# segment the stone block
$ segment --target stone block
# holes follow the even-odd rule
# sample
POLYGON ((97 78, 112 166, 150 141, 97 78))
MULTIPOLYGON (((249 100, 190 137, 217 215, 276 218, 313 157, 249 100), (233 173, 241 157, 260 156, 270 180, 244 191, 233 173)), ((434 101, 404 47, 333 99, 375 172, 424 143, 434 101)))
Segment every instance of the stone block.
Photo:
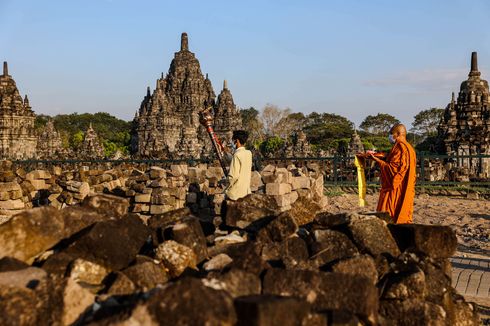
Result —
POLYGON ((150 203, 151 199, 151 193, 146 193, 148 194, 137 194, 134 198, 135 202, 138 203, 150 203))
POLYGON ((180 222, 176 224, 172 227, 171 238, 175 241, 190 248, 195 252, 197 264, 206 259, 208 255, 207 246, 207 242, 202 228, 200 223, 198 219, 193 217, 184 217, 180 222))
POLYGON ((213 167, 211 166, 207 168, 206 173, 206 178, 210 179, 213 178, 220 180, 224 177, 223 169, 220 167, 213 167))
POLYGON ((250 187, 253 192, 257 190, 265 184, 262 182, 262 178, 259 172, 255 171, 252 171, 251 178, 251 182, 250 187))
POLYGON ((0 209, 11 210, 18 210, 25 209, 25 203, 20 199, 15 199, 17 200, 12 200, 0 201, 0 209))
POLYGON ((238 321, 237 325, 254 325, 258 326, 279 325, 287 326, 302 325, 302 321, 307 315, 310 309, 309 305, 306 301, 295 298, 270 295, 254 295, 250 296, 246 296, 235 299, 234 303, 238 321))
POLYGON ((49 187, 46 183, 44 179, 35 179, 28 181, 31 183, 35 190, 37 190, 48 189, 49 187))
POLYGON ((137 203, 133 206, 132 212, 137 213, 145 213, 150 211, 150 205, 147 204, 137 203))
POLYGON ((57 209, 50 207, 44 207, 42 208, 34 209, 17 214, 11 219, 5 223, 0 225, 0 242, 3 246, 0 246, 0 258, 7 256, 15 258, 31 264, 36 256, 55 245, 64 237, 64 224, 62 215, 57 209))
POLYGON ((274 268, 268 270, 264 276, 263 285, 263 293, 267 294, 297 297, 302 299, 312 304, 315 310, 344 310, 357 315, 364 321, 370 324, 376 324, 379 303, 378 296, 378 290, 369 280, 363 277, 353 276, 344 274, 315 271, 301 270, 286 270, 274 268))
POLYGON ((10 193, 6 191, 0 191, 0 201, 5 201, 10 199, 10 193))
POLYGON ((150 207, 150 214, 154 215, 155 214, 160 214, 172 211, 173 209, 173 207, 169 205, 158 205, 152 204, 150 207))
POLYGON ((205 285, 199 279, 191 278, 183 278, 163 289, 158 289, 152 293, 145 305, 155 325, 235 325, 237 320, 232 298, 224 291, 214 289, 205 285))
POLYGON ((149 174, 151 179, 155 179, 164 178, 166 177, 166 170, 160 167, 156 166, 152 166, 151 168, 150 166, 150 170, 149 174))
POLYGON ((142 291, 148 291, 154 288, 159 285, 165 284, 169 280, 169 276, 164 266, 153 260, 148 257, 142 261, 135 264, 123 270, 122 273, 128 277, 137 288, 142 291))
POLYGON ((81 282, 92 285, 100 285, 104 279, 109 273, 110 271, 106 268, 98 264, 79 258, 74 260, 70 265, 70 269, 69 273, 70 277, 77 282, 81 282))
POLYGON ((135 214, 130 214, 116 220, 108 220, 96 223, 88 232, 84 234, 74 243, 64 251, 68 254, 101 265, 110 270, 119 270, 128 266, 135 258, 147 240, 150 234, 150 231, 135 214))
POLYGON ((259 194, 251 194, 236 201, 227 201, 227 208, 225 220, 227 225, 236 227, 245 228, 253 222, 269 217, 278 215, 279 211, 279 207, 276 202, 275 199, 270 196, 259 194))
POLYGON ((49 179, 51 178, 51 174, 48 171, 44 170, 35 170, 26 174, 26 179, 30 181, 32 180, 43 179, 49 179))
POLYGON ((348 258, 358 254, 358 251, 356 247, 346 235, 338 231, 330 230, 315 230, 313 233, 314 241, 311 246, 312 255, 310 259, 314 267, 319 267, 337 260, 348 258))
POLYGON ((291 192, 291 185, 286 183, 267 183, 266 186, 266 194, 268 195, 272 195, 276 196, 279 195, 283 195, 291 192))
POLYGON ((332 270, 333 272, 342 273, 355 276, 355 275, 367 278, 375 285, 378 281, 378 275, 375 262, 371 256, 367 255, 359 255, 351 258, 341 260, 333 265, 332 270))
POLYGON ((192 249, 184 245, 178 243, 172 240, 169 240, 164 242, 158 246, 155 252, 155 257, 162 262, 169 271, 170 275, 173 277, 177 277, 183 273, 185 269, 190 268, 196 269, 197 261, 196 255, 192 249))
POLYGON ((292 188, 293 190, 302 189, 309 189, 310 187, 310 178, 305 176, 299 176, 297 177, 292 177, 291 184, 292 184, 292 188))
POLYGON ((279 207, 290 206, 291 203, 289 194, 286 194, 282 195, 272 196, 275 200, 277 204, 279 207))
POLYGON ((171 165, 170 168, 172 175, 177 177, 180 176, 186 176, 188 173, 187 165, 171 165))
POLYGON ((401 225, 389 224, 389 228, 398 245, 402 251, 408 250, 424 254, 433 258, 450 258, 455 253, 457 246, 457 240, 455 232, 448 226, 429 225, 409 224, 401 225))
POLYGON ((385 222, 376 217, 370 217, 365 219, 352 222, 349 226, 354 240, 359 249, 365 252, 367 252, 374 256, 386 253, 396 257, 401 253, 396 243, 385 222))

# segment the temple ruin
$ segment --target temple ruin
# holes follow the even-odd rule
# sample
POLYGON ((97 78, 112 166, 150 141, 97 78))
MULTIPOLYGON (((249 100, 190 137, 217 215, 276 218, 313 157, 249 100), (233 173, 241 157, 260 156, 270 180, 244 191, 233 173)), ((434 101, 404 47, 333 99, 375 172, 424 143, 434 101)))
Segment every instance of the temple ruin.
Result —
POLYGON ((36 153, 36 157, 40 159, 65 159, 68 154, 67 149, 63 148, 61 136, 54 126, 53 120, 49 120, 46 125, 39 134, 38 139, 36 153))
POLYGON ((181 46, 180 51, 176 52, 166 76, 162 76, 156 82, 156 88, 152 93, 149 87, 133 121, 132 144, 132 150, 135 156, 149 158, 195 158, 208 157, 212 152, 212 148, 206 132, 199 122, 198 112, 210 106, 214 107, 215 125, 216 132, 225 140, 231 137, 232 130, 241 128, 240 114, 225 81, 217 101, 210 79, 202 74, 199 62, 194 53, 189 51, 187 33, 182 33, 181 38, 181 46))
POLYGON ((468 79, 462 82, 457 99, 455 99, 453 92, 451 101, 447 106, 444 114, 438 127, 439 143, 440 151, 454 157, 448 164, 448 168, 454 174, 465 177, 458 181, 465 181, 472 179, 488 178, 490 175, 490 159, 486 158, 470 158, 467 156, 482 155, 490 155, 490 112, 488 107, 489 93, 489 86, 487 81, 480 78, 481 73, 478 69, 477 57, 477 53, 473 52, 471 58, 471 69, 468 76, 468 79))
POLYGON ((6 61, 3 65, 3 73, 0 77, 0 158, 19 159, 26 159, 34 157, 36 153, 37 138, 34 127, 35 115, 30 106, 27 94, 23 100, 14 80, 8 73, 8 66, 6 61))
POLYGON ((93 128, 91 122, 89 126, 84 135, 84 139, 78 151, 77 157, 83 159, 100 159, 104 158, 104 148, 100 142, 99 138, 97 134, 93 128))

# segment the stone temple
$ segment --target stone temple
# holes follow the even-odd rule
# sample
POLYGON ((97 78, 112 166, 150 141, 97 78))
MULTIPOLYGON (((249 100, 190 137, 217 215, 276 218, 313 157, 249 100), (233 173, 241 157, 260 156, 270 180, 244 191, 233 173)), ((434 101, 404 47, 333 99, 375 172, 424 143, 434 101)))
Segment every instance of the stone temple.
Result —
POLYGON ((8 73, 8 66, 6 61, 3 65, 3 73, 0 77, 0 159, 26 159, 33 158, 36 153, 37 137, 34 126, 35 115, 30 106, 27 94, 23 100, 13 79, 8 73))
POLYGON ((213 107, 215 122, 215 130, 223 141, 230 139, 233 130, 241 128, 241 119, 239 111, 234 103, 232 95, 225 80, 222 92, 218 96, 217 101, 210 79, 202 74, 199 62, 194 53, 189 51, 187 34, 183 33, 181 37, 181 46, 180 51, 176 52, 167 74, 156 81, 156 88, 152 93, 149 87, 133 121, 132 144, 132 150, 135 156, 146 158, 198 158, 211 156, 212 147, 205 129, 200 125, 198 112, 206 108, 213 107))
POLYGON ((444 114, 438 127, 439 145, 440 151, 447 154, 455 157, 453 164, 450 168, 455 171, 460 170, 459 174, 466 175, 469 179, 474 178, 490 178, 490 159, 463 157, 470 155, 490 155, 490 113, 488 105, 490 92, 488 82, 480 78, 481 74, 478 68, 477 57, 477 53, 473 52, 471 58, 471 69, 467 79, 461 83, 459 94, 456 100, 453 93, 451 101, 447 106, 444 114))

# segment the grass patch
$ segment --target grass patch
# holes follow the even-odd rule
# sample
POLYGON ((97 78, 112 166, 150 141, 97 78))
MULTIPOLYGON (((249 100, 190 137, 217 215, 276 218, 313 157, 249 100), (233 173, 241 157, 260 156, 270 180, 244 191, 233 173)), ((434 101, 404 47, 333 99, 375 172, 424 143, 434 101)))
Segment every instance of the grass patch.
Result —
POLYGON ((340 196, 344 194, 344 191, 339 187, 333 186, 335 187, 326 187, 324 190, 324 195, 328 197, 333 197, 340 196))

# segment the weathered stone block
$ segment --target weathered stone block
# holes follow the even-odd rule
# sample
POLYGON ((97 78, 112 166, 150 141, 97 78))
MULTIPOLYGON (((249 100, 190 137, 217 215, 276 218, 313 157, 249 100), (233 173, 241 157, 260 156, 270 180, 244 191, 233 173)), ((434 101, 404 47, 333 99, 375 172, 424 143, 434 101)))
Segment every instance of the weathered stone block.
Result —
POLYGON ((0 258, 7 256, 13 257, 28 263, 32 263, 35 257, 56 244, 64 237, 64 223, 62 215, 56 208, 49 207, 38 208, 23 212, 16 215, 11 219, 5 223, 0 225, 0 243, 3 243, 0 247, 0 258))
POLYGON ((371 256, 367 255, 354 256, 354 257, 341 260, 332 266, 332 271, 349 275, 358 276, 364 277, 370 280, 372 284, 376 284, 378 281, 378 275, 375 262, 371 256))
POLYGON ((310 178, 305 176, 301 176, 297 177, 292 177, 291 183, 292 187, 293 190, 302 189, 306 189, 310 188, 310 178))
POLYGON ((0 209, 13 210, 18 210, 25 209, 25 204, 21 199, 17 199, 15 200, 10 200, 0 201, 0 209))
POLYGON ((330 230, 315 230, 313 234, 314 240, 311 246, 312 257, 310 258, 315 267, 319 267, 333 261, 346 258, 351 257, 358 253, 356 246, 352 242, 346 235, 338 231, 330 230))
POLYGON ((186 268, 191 268, 195 269, 197 264, 196 256, 193 250, 186 246, 180 244, 172 240, 164 242, 157 247, 155 254, 156 258, 163 262, 172 277, 176 277, 183 273, 186 268))
POLYGON ((127 268, 122 271, 132 282, 139 289, 143 291, 147 291, 154 288, 158 285, 164 284, 169 280, 169 276, 164 266, 153 261, 153 260, 149 258, 145 261, 141 262, 127 268))
POLYGON ((385 253, 387 253, 395 257, 399 255, 400 251, 385 222, 375 217, 370 217, 365 219, 352 222, 349 226, 350 229, 355 242, 360 250, 370 253, 372 255, 379 255, 385 253))
POLYGON ((31 183, 35 190, 48 189, 49 187, 46 183, 44 179, 34 179, 29 181, 31 183))
POLYGON ((424 225, 412 224, 408 225, 400 225, 390 224, 389 228, 398 245, 402 251, 409 250, 424 254, 434 258, 449 258, 455 253, 457 245, 457 239, 454 231, 448 226, 424 225))
POLYGON ((164 178, 166 177, 166 170, 160 167, 155 166, 151 166, 153 167, 150 167, 150 171, 149 174, 151 179, 155 179, 164 178))
POLYGON ((147 193, 149 194, 137 194, 134 198, 136 199, 134 199, 136 203, 150 203, 152 195, 150 194, 152 193, 147 193))
POLYGON ((290 184, 282 183, 267 183, 266 186, 266 194, 269 195, 276 195, 274 196, 286 194, 291 192, 291 186, 290 184))
POLYGON ((298 297, 312 304, 316 310, 345 310, 355 314, 372 323, 377 322, 378 302, 378 291, 376 287, 364 277, 360 277, 336 273, 330 273, 315 271, 295 270, 269 269, 264 276, 263 285, 263 293, 277 295, 298 297))
POLYGON ((179 243, 184 245, 192 249, 196 255, 197 263, 199 263, 206 259, 208 255, 207 248, 207 242, 203 231, 200 223, 198 219, 193 217, 184 217, 180 223, 175 224, 172 228, 172 239, 179 243))
POLYGON ((290 297, 285 297, 269 295, 255 295, 236 298, 234 304, 238 319, 237 325, 254 325, 258 326, 279 325, 287 326, 300 325, 308 313, 310 308, 308 302, 290 297))
POLYGON ((255 194, 251 194, 236 201, 227 201, 226 222, 227 225, 245 228, 255 221, 261 220, 261 219, 277 215, 279 211, 279 207, 273 198, 267 195, 255 194))

